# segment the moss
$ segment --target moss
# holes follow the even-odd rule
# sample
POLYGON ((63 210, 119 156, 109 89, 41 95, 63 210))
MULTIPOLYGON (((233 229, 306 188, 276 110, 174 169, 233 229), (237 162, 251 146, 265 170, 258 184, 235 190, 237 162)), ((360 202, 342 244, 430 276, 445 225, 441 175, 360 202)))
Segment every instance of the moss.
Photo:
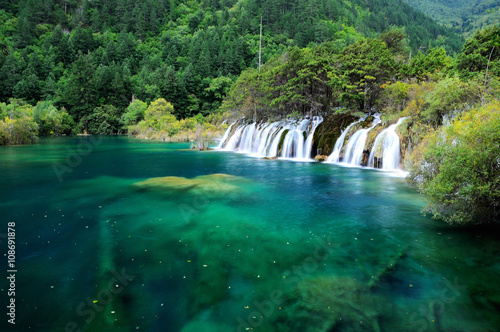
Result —
POLYGON ((370 115, 364 121, 360 122, 360 124, 361 128, 365 129, 370 127, 371 126, 372 126, 374 119, 374 117, 370 115))
POLYGON ((335 144, 337 140, 341 133, 348 125, 356 120, 356 118, 350 115, 346 114, 333 114, 326 117, 322 123, 317 127, 315 133, 314 133, 312 150, 313 154, 319 153, 317 154, 329 155, 333 150, 335 144))

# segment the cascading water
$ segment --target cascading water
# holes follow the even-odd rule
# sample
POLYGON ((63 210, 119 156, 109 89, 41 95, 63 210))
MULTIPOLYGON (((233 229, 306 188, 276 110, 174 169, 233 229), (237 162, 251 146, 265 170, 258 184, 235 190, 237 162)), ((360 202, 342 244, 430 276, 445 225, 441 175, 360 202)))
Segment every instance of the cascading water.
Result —
POLYGON ((310 160, 311 156, 310 155, 312 147, 312 141, 315 129, 323 120, 321 117, 313 117, 312 123, 309 119, 305 119, 301 121, 296 129, 289 131, 285 137, 283 145, 282 157, 286 158, 290 158, 302 160, 310 160), (311 127, 304 144, 304 133, 307 133, 310 126, 311 127))
POLYGON ((368 162, 368 166, 373 167, 381 168, 385 170, 395 170, 399 169, 400 151, 400 140, 399 136, 395 133, 396 128, 406 119, 401 117, 396 124, 391 125, 378 134, 375 140, 374 145, 370 154, 368 162), (377 164, 379 164, 380 156, 382 156, 382 167, 376 167, 380 165, 375 165, 375 159, 377 155, 379 156, 377 159, 377 164))
POLYGON ((256 128, 256 123, 253 123, 247 126, 246 126, 242 133, 241 138, 240 144, 238 150, 238 151, 243 152, 252 152, 251 150, 254 140, 254 136, 256 128))
POLYGON ((368 133, 372 129, 381 122, 380 116, 374 114, 374 120, 371 127, 365 129, 361 129, 355 132, 349 140, 346 148, 344 157, 342 162, 352 166, 361 166, 362 157, 368 133))
POLYGON ((313 117, 313 122, 311 131, 309 135, 306 140, 305 146, 306 148, 304 156, 304 158, 308 159, 311 157, 311 153, 314 134, 316 129, 321 122, 323 121, 323 117, 313 117))
POLYGON ((238 146, 240 141, 241 133, 245 127, 244 125, 240 125, 237 129, 235 133, 231 136, 225 145, 223 144, 223 148, 221 149, 228 151, 234 151, 238 146))
MULTIPOLYGON (((279 157, 284 158, 304 161, 311 160, 311 152, 314 133, 319 124, 324 120, 320 117, 304 118, 299 123, 286 120, 269 123, 253 123, 239 125, 231 136, 232 129, 236 123, 230 124, 217 148, 221 150, 244 152, 259 157, 278 157, 280 142, 282 142, 282 148, 279 157)), ((346 137, 351 127, 367 119, 363 118, 346 127, 336 142, 332 154, 328 157, 327 162, 346 164, 352 166, 361 166, 363 153, 369 131, 381 122, 380 115, 374 115, 374 120, 369 128, 357 130, 346 143, 344 157, 340 159, 340 153, 344 145, 346 137)), ((373 148, 368 159, 368 166, 375 167, 374 163, 382 161, 382 170, 397 170, 399 166, 399 138, 395 131, 405 118, 401 118, 398 122, 385 129, 376 137, 373 148)))
POLYGON ((231 132, 231 129, 236 122, 233 122, 228 128, 224 134, 216 149, 221 149, 228 137, 230 132, 231 132))
POLYGON ((272 142, 269 150, 266 156, 269 157, 277 157, 279 141, 285 131, 290 129, 290 126, 286 124, 285 124, 274 137, 272 140, 272 142))
MULTIPOLYGON (((284 139, 281 157, 302 160, 310 160, 310 156, 315 128, 324 120, 320 117, 313 117, 312 120, 308 118, 301 120, 298 124, 287 120, 275 122, 267 124, 263 123, 260 124, 254 123, 239 126, 231 137, 225 137, 217 148, 223 150, 244 152, 261 157, 277 157, 279 144, 285 131, 289 130, 284 139)), ((229 129, 225 133, 230 133, 229 129)))
POLYGON ((265 153, 270 145, 272 136, 278 128, 278 124, 276 122, 270 124, 266 127, 264 129, 262 132, 262 135, 259 146, 257 150, 257 156, 261 156, 265 155, 265 153))
POLYGON ((340 152, 343 146, 345 138, 350 128, 354 125, 364 120, 365 120, 366 117, 365 117, 351 124, 343 131, 342 131, 341 135, 337 140, 335 144, 333 152, 330 155, 327 159, 327 162, 336 163, 340 162, 340 152))

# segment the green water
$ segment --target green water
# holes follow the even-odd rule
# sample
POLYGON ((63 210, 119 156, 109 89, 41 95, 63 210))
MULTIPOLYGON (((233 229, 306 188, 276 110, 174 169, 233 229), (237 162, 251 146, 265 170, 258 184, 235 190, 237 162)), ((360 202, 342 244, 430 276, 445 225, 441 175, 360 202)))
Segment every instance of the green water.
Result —
MULTIPOLYGON (((451 227, 422 216, 419 212, 426 202, 401 179, 373 170, 340 167, 333 165, 257 159, 234 153, 189 151, 188 144, 169 144, 114 137, 41 139, 36 145, 0 148, 0 208, 4 230, 9 222, 16 222, 16 326, 9 325, 4 312, 0 328, 5 331, 248 331, 497 331, 500 324, 500 264, 497 257, 500 250, 498 228, 490 227, 477 230, 451 227), (158 180, 154 177, 177 177, 158 180), (208 175, 227 174, 233 177, 208 175)), ((7 306, 7 281, 2 277, 0 297, 7 306)), ((6 236, 3 230, 0 237, 3 254, 6 250, 6 236)))

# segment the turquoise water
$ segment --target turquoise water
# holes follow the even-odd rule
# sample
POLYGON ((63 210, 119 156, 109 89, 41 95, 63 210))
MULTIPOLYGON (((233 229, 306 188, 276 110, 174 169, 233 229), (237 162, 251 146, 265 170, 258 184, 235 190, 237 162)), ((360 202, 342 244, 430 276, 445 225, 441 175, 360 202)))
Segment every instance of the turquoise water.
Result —
MULTIPOLYGON (((201 152, 188 150, 189 144, 158 143, 118 137, 45 138, 35 145, 0 148, 0 210, 5 231, 9 222, 16 222, 16 326, 9 325, 5 313, 0 325, 2 331, 263 331, 496 331, 500 325, 500 274, 498 229, 493 227, 474 229, 451 227, 419 214, 426 201, 400 179, 379 171, 344 167, 326 164, 256 159, 239 154, 215 151, 201 152)), ((6 279, 2 278, 0 297, 5 306, 8 300, 6 279)), ((6 251, 6 234, 2 229, 0 236, 2 252, 6 251)))

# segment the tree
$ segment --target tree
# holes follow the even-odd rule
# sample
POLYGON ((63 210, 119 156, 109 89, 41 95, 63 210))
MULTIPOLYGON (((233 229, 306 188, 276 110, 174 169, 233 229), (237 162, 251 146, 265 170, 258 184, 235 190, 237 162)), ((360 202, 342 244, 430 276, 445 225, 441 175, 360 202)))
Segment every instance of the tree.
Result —
POLYGON ((410 78, 415 78, 418 80, 426 80, 433 74, 444 71, 448 67, 452 64, 452 60, 446 53, 445 49, 441 47, 432 48, 426 55, 419 51, 416 56, 412 57, 411 62, 407 65, 402 67, 403 75, 410 78))
POLYGON ((486 68, 495 76, 500 76, 500 27, 496 26, 479 31, 463 45, 462 51, 457 57, 454 66, 453 71, 459 75, 462 79, 466 80, 478 75, 484 75, 486 68))
POLYGON ((13 93, 14 97, 26 100, 29 104, 36 104, 37 101, 40 100, 42 92, 40 82, 38 78, 35 74, 31 74, 24 78, 15 85, 13 93))
POLYGON ((395 80, 394 74, 398 71, 397 64, 386 44, 381 39, 365 39, 345 48, 341 53, 339 57, 339 61, 346 85, 340 99, 350 105, 356 105, 358 109, 368 112, 372 112, 372 109, 376 104, 380 95, 380 86, 386 82, 395 80))
MULTIPOLYGON (((92 62, 92 55, 83 55, 80 51, 77 60, 73 63, 70 76, 67 78, 67 82, 64 82, 64 87, 59 97, 61 105, 67 108, 76 121, 86 121, 93 110, 97 101, 97 93, 95 83, 93 79, 96 69, 92 62)), ((82 123, 84 129, 87 127, 86 123, 82 123)))
POLYGON ((10 99, 9 104, 0 103, 0 145, 13 144, 22 144, 36 142, 38 130, 38 125, 33 119, 33 110, 31 105, 27 104, 22 100, 16 99, 10 99))
POLYGON ((66 135, 70 134, 74 126, 74 122, 71 116, 63 109, 59 110, 54 106, 52 102, 38 102, 36 106, 33 109, 33 117, 39 128, 38 134, 41 136, 57 135, 66 134, 66 135))
POLYGON ((85 124, 87 132, 93 134, 115 134, 120 132, 122 127, 120 123, 121 113, 119 109, 112 105, 102 105, 104 106, 94 108, 93 112, 83 118, 80 124, 81 126, 85 124))
POLYGON ((140 121, 144 119, 146 108, 147 110, 147 104, 137 99, 135 99, 126 109, 124 114, 122 115, 121 120, 125 127, 126 127, 137 124, 140 121))

